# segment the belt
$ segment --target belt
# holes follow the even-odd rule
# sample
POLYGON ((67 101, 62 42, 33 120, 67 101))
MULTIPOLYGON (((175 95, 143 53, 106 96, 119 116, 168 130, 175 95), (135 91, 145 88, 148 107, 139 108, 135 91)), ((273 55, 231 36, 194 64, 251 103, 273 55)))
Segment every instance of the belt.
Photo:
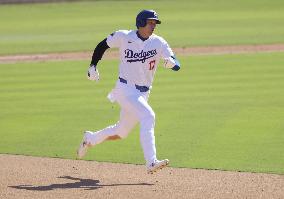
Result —
MULTIPOLYGON (((135 84, 135 88, 141 92, 147 92, 149 89, 149 87, 145 86, 140 86, 135 84)), ((125 84, 127 84, 127 80, 123 78, 119 77, 119 81, 125 84)))

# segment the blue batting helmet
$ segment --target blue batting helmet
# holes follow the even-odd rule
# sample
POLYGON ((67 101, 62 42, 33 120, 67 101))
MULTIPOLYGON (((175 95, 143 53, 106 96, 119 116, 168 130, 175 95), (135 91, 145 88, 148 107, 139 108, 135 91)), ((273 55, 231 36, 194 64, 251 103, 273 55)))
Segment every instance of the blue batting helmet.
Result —
POLYGON ((157 24, 161 24, 161 22, 158 18, 158 14, 153 10, 143 10, 137 15, 136 20, 136 26, 137 28, 141 27, 145 27, 146 25, 147 19, 152 19, 156 20, 157 24))

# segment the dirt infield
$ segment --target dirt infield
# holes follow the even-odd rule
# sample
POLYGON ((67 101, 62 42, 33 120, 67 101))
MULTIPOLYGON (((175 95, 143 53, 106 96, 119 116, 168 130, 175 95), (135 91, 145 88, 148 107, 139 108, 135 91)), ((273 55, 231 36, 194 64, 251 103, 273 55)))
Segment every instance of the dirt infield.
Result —
MULTIPOLYGON (((174 48, 173 50, 178 56, 201 55, 231 54, 250 53, 273 52, 284 52, 284 44, 268 44, 266 45, 251 45, 229 46, 213 46, 201 47, 179 48, 174 48)), ((20 55, 0 56, 0 64, 3 63, 30 62, 46 61, 67 60, 86 60, 86 59, 90 60, 93 52, 70 52, 66 53, 60 53, 38 54, 20 55)), ((108 50, 104 55, 103 59, 114 59, 119 57, 118 51, 112 50, 108 50)))
POLYGON ((158 198, 203 198, 207 199, 212 198, 224 199, 233 198, 256 198, 279 199, 284 198, 284 176, 282 175, 219 171, 215 170, 185 169, 167 168, 153 175, 148 175, 143 165, 120 164, 108 163, 101 163, 93 161, 72 160, 49 158, 45 158, 14 155, 8 155, 0 154, 0 177, 1 181, 0 188, 0 198, 7 199, 18 198, 25 198, 29 199, 38 198, 114 198, 149 198, 153 199, 158 198))

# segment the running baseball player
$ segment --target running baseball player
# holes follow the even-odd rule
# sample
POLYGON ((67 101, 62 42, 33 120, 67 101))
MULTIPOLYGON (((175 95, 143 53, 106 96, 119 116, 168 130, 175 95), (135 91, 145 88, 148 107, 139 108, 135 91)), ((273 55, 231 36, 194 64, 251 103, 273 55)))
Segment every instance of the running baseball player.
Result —
POLYGON ((177 72, 180 68, 180 64, 168 44, 163 38, 153 34, 157 24, 161 24, 157 14, 154 10, 143 10, 136 16, 136 24, 137 30, 119 30, 111 34, 97 45, 94 51, 89 69, 87 75, 88 79, 98 81, 99 79, 98 63, 107 48, 118 48, 120 55, 119 76, 114 89, 109 93, 108 97, 111 102, 117 102, 121 108, 119 121, 115 124, 104 129, 95 132, 85 131, 82 142, 77 151, 78 158, 82 158, 86 153, 89 148, 108 140, 113 140, 126 138, 136 124, 140 123, 140 140, 146 162, 147 172, 151 174, 163 168, 169 164, 169 159, 158 160, 156 154, 155 138, 154 134, 155 118, 155 113, 148 103, 148 99, 154 76, 160 59, 164 61, 163 66, 177 72))

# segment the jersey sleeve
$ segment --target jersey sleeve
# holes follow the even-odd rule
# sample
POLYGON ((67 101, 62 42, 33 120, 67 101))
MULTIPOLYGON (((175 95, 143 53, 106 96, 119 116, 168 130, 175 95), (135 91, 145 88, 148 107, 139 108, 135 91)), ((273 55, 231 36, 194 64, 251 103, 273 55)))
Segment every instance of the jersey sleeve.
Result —
POLYGON ((163 59, 168 58, 172 56, 174 56, 174 54, 168 43, 162 38, 161 37, 162 47, 161 55, 163 59))
POLYGON ((124 36, 125 38, 126 32, 127 31, 120 30, 115 32, 114 32, 108 36, 106 41, 108 46, 111 48, 119 48, 121 46, 124 36))
POLYGON ((162 38, 160 39, 162 43, 161 57, 164 59, 165 63, 164 61, 164 67, 166 68, 170 68, 175 71, 178 71, 180 68, 180 64, 178 60, 176 58, 172 50, 166 41, 162 38))

